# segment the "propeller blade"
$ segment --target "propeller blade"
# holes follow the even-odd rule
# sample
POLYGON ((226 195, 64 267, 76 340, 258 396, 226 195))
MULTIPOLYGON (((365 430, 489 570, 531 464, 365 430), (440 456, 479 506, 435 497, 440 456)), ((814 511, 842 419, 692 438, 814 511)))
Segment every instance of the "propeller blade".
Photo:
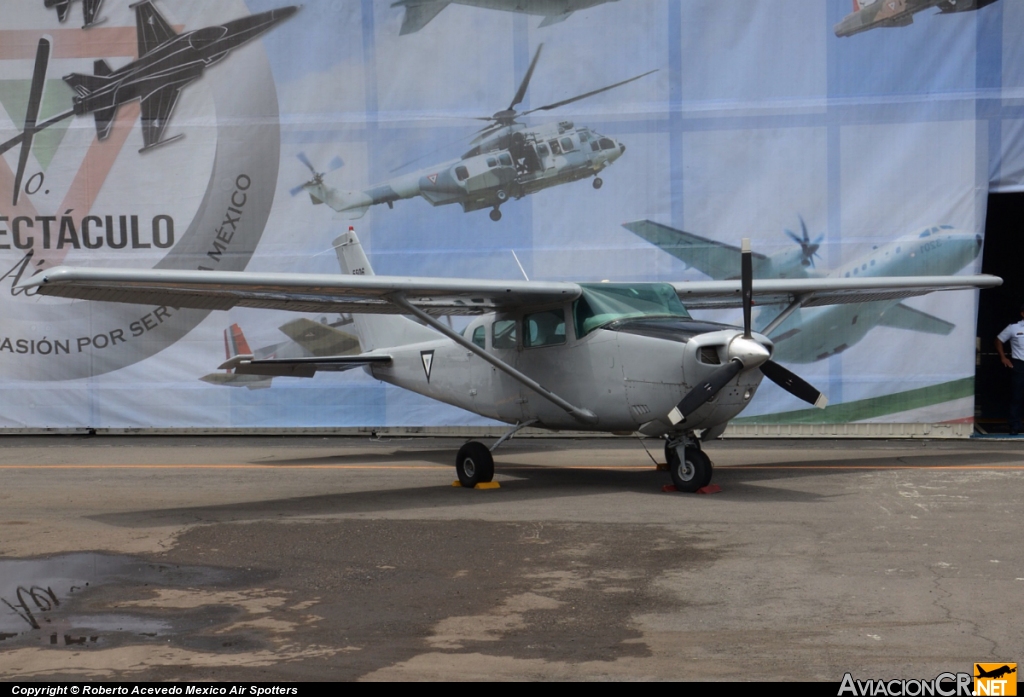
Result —
POLYGON ((743 321, 744 339, 751 339, 752 276, 752 256, 750 242, 750 238, 742 238, 741 247, 741 286, 743 309, 743 321))
POLYGON ((41 103, 50 53, 50 43, 46 38, 41 38, 38 44, 33 75, 30 90, 29 101, 27 107, 18 165, 17 167, 13 192, 13 205, 17 206, 23 177, 31 150, 41 103))
POLYGON ((536 65, 542 50, 544 44, 539 44, 529 67, 508 109, 510 111, 523 100, 536 65))
POLYGON ((304 152, 300 152, 295 156, 315 175, 317 173, 313 165, 304 152))
POLYGON ((801 215, 798 215, 801 224, 802 238, 802 243, 807 245, 810 241, 809 234, 804 220, 801 215))
POLYGON ((304 190, 309 183, 307 182, 292 188, 289 192, 292 197, 296 196, 296 195, 304 190))
POLYGON ((339 156, 335 156, 331 161, 328 166, 327 172, 335 171, 339 169, 344 166, 344 160, 339 156))
POLYGON ((674 426, 685 420, 686 416, 694 412, 716 394, 734 377, 744 368, 739 360, 733 360, 728 363, 717 368, 708 380, 691 390, 676 406, 667 416, 674 426))
POLYGON ((827 397, 814 387, 795 374, 774 361, 768 360, 760 366, 761 371, 767 378, 798 398, 811 404, 820 409, 824 409, 828 402, 827 397))
POLYGON ((802 246, 803 240, 797 235, 789 229, 785 229, 784 231, 793 241, 802 246))
POLYGON ((595 95, 615 88, 639 79, 658 71, 655 69, 629 79, 561 101, 539 107, 523 112, 519 116, 524 116, 528 114, 543 110, 551 110, 595 95))

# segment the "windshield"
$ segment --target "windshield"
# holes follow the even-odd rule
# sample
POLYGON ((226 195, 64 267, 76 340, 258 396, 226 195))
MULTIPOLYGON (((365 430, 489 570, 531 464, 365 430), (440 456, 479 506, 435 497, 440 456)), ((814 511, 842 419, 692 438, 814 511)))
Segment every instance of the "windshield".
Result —
POLYGON ((577 338, 581 338, 595 329, 620 319, 644 317, 678 317, 691 319, 672 286, 666 283, 657 283, 636 285, 601 283, 597 284, 581 284, 582 296, 573 303, 573 315, 577 338))

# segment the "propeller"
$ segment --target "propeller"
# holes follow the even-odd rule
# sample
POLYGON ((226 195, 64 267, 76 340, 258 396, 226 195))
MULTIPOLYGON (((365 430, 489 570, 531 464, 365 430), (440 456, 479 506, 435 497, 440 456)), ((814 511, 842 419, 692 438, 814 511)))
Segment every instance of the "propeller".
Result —
POLYGON ((732 339, 728 345, 730 360, 714 370, 706 380, 686 394, 667 415, 673 426, 685 421, 686 417, 702 406, 714 396, 744 369, 759 367, 764 376, 795 396, 820 408, 824 408, 828 401, 826 396, 795 374, 770 359, 770 352, 752 337, 751 326, 752 292, 752 254, 749 238, 743 238, 741 245, 741 292, 743 308, 743 332, 732 339))
POLYGON ((296 156, 312 173, 312 177, 309 181, 292 188, 289 192, 291 196, 295 196, 309 186, 319 186, 323 184, 323 178, 326 173, 332 172, 344 166, 344 161, 339 156, 335 156, 328 165, 326 172, 317 172, 314 166, 305 153, 300 151, 296 156))
POLYGON ((496 112, 489 117, 471 117, 477 120, 481 120, 493 122, 480 130, 478 138, 485 138, 499 128, 509 126, 515 122, 516 118, 539 111, 551 110, 590 97, 626 84, 658 71, 652 70, 637 76, 570 98, 521 112, 517 112, 515 107, 523 101, 544 44, 540 44, 537 49, 532 59, 529 67, 512 100, 506 109, 496 112))
POLYGON ((802 253, 801 266, 815 268, 814 257, 820 257, 817 252, 824 238, 824 234, 820 235, 812 242, 810 239, 805 222, 800 215, 801 231, 802 235, 798 236, 790 230, 786 229, 786 234, 798 244, 800 245, 802 253))

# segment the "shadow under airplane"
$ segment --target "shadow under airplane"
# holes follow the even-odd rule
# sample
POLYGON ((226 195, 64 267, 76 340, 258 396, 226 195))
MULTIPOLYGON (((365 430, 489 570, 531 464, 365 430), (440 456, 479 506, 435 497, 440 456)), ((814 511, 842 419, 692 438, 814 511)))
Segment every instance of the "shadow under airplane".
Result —
POLYGON ((140 152, 177 139, 180 135, 163 141, 163 134, 181 89, 201 77, 206 68, 224 59, 230 51, 259 36, 296 12, 297 6, 284 7, 192 31, 178 34, 154 7, 151 0, 135 3, 139 59, 115 71, 102 59, 94 61, 94 75, 73 73, 62 78, 75 92, 73 111, 75 115, 94 114, 98 138, 103 141, 109 135, 118 106, 134 99, 141 99, 142 123, 144 146, 140 152))

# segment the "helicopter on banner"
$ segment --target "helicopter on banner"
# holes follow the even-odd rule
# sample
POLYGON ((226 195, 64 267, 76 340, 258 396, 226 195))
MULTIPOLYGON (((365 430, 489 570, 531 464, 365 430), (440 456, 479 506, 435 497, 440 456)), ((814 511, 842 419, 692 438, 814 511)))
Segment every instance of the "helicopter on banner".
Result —
POLYGON ((470 149, 459 158, 425 169, 399 176, 362 191, 340 191, 324 183, 325 172, 318 172, 301 152, 299 158, 314 174, 310 180, 292 189, 292 195, 307 190, 314 205, 324 203, 348 219, 361 218, 372 205, 387 204, 390 209, 395 201, 420 196, 434 206, 460 203, 465 213, 491 207, 490 218, 497 222, 502 216, 500 208, 504 203, 550 187, 593 177, 593 188, 600 189, 604 181, 597 175, 625 152, 626 146, 585 126, 578 126, 567 120, 529 127, 517 119, 535 112, 551 110, 621 86, 652 74, 655 70, 564 100, 520 112, 514 108, 523 101, 542 48, 540 44, 513 99, 507 108, 485 117, 470 117, 490 123, 475 133, 470 149))

